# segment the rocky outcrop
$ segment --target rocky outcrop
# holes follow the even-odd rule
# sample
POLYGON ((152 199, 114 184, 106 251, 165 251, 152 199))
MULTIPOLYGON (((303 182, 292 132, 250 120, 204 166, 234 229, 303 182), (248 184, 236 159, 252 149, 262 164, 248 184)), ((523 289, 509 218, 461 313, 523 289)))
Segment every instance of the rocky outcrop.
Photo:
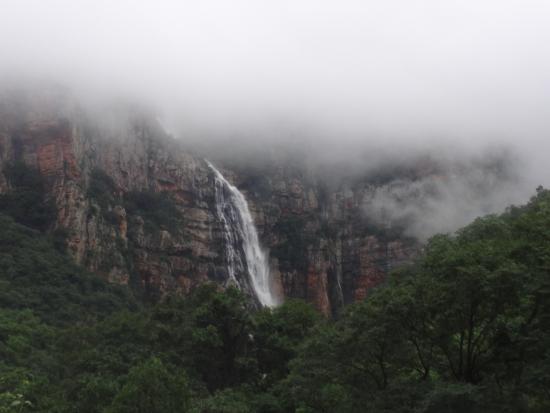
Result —
MULTIPOLYGON (((48 230, 65 230, 67 249, 76 261, 113 282, 130 285, 151 301, 171 293, 186 293, 195 286, 208 280, 227 286, 228 279, 224 250, 224 229, 216 215, 213 174, 203 159, 183 150, 179 143, 166 134, 155 119, 141 110, 113 106, 108 112, 97 114, 83 111, 62 92, 55 90, 36 95, 20 93, 16 96, 2 96, 0 108, 0 168, 15 162, 22 162, 38 171, 46 179, 48 196, 55 202, 57 217, 48 230)), ((375 187, 367 180, 353 186, 343 183, 330 189, 312 172, 280 159, 263 169, 232 168, 226 165, 223 173, 242 190, 246 197, 258 228, 262 243, 269 252, 274 287, 280 296, 306 298, 326 314, 335 313, 345 303, 364 298, 371 288, 383 281, 389 270, 410 259, 417 249, 416 242, 371 224, 364 212, 364 202, 375 187)), ((0 177, 0 193, 13 190, 4 172, 0 177)))
MULTIPOLYGON (((46 178, 48 195, 55 203, 58 217, 49 230, 66 229, 68 250, 76 261, 114 282, 134 285, 151 300, 170 292, 185 292, 208 279, 224 282, 224 267, 219 223, 212 211, 212 177, 204 162, 179 149, 177 144, 163 132, 155 121, 140 111, 114 108, 111 113, 94 116, 84 113, 76 106, 60 105, 56 90, 39 96, 21 94, 4 101, 0 113, 0 161, 2 169, 13 162, 22 162, 35 169, 46 178), (166 220, 160 211, 148 210, 166 206, 179 215, 178 219, 166 220)), ((0 178, 0 189, 5 192, 10 190, 7 177, 3 173, 0 178)))

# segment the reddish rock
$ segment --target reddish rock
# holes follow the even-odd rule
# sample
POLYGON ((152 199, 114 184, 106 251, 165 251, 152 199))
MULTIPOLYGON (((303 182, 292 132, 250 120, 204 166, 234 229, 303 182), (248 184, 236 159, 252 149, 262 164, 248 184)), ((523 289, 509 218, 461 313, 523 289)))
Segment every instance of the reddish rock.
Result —
MULTIPOLYGON (((83 116, 80 109, 66 102, 39 110, 42 100, 60 102, 57 94, 55 99, 30 100, 28 114, 9 109, 0 113, 0 170, 7 163, 20 159, 35 167, 48 179, 50 195, 57 205, 57 226, 68 229, 68 250, 78 262, 115 283, 140 285, 155 296, 162 296, 173 292, 186 293, 199 284, 210 280, 226 286, 224 230, 216 214, 212 175, 205 162, 182 149, 179 144, 164 133, 154 119, 146 114, 124 109, 97 118, 83 116), (126 194, 131 191, 160 192, 169 193, 182 217, 180 223, 169 228, 156 228, 136 213, 129 213, 124 204, 126 194), (114 183, 109 205, 90 197, 88 191, 94 170, 102 170, 114 183)), ((389 270, 408 261, 415 252, 415 246, 398 239, 385 240, 369 233, 362 201, 371 194, 369 184, 327 189, 312 176, 282 161, 270 173, 262 192, 251 186, 244 192, 258 226, 263 246, 270 250, 274 290, 278 295, 306 298, 327 316, 344 303, 365 298, 369 290, 381 282, 389 270), (285 254, 302 256, 299 262, 285 254)), ((228 177, 238 185, 246 180, 248 171, 228 171, 228 177)), ((5 177, 0 173, 0 193, 9 190, 5 177)))

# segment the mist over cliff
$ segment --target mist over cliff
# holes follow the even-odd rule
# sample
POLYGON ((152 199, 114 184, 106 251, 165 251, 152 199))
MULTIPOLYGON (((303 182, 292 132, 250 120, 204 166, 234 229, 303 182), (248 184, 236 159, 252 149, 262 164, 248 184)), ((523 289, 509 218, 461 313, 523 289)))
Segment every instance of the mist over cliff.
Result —
POLYGON ((478 215, 503 210, 507 205, 524 201, 537 185, 550 185, 550 171, 547 165, 550 95, 550 55, 544 41, 550 38, 547 22, 550 6, 543 0, 516 1, 450 2, 444 6, 436 0, 379 2, 287 1, 266 4, 245 0, 231 2, 209 1, 196 4, 167 1, 118 2, 53 0, 49 2, 5 0, 0 21, 0 46, 3 86, 31 88, 52 80, 71 89, 80 105, 98 108, 110 101, 108 108, 95 111, 99 122, 113 122, 113 100, 147 106, 166 131, 193 152, 242 169, 286 162, 324 179, 328 185, 337 186, 359 177, 377 179, 382 175, 391 175, 362 208, 374 221, 407 226, 406 232, 423 239, 436 231, 451 231, 478 215), (418 174, 424 167, 431 171, 418 174))
POLYGON ((205 413, 300 412, 545 413, 550 411, 550 192, 550 77, 550 0, 0 0, 0 412, 205 413))

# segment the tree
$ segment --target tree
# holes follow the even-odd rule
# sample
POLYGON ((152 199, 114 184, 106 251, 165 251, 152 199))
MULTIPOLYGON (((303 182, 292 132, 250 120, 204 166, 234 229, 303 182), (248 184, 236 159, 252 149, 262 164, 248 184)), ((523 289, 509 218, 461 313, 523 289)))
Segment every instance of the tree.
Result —
POLYGON ((276 309, 262 309, 253 315, 253 340, 260 371, 262 375, 264 384, 272 384, 284 378, 288 373, 288 364, 297 354, 300 345, 308 336, 312 329, 320 320, 320 314, 309 304, 299 300, 289 300, 276 309))
POLYGON ((175 297, 158 306, 153 313, 152 320, 158 339, 157 345, 162 346, 162 351, 169 352, 174 362, 183 363, 187 366, 189 373, 202 379, 209 390, 214 391, 239 384, 256 375, 256 364, 253 357, 252 342, 251 308, 243 293, 233 287, 221 292, 216 285, 207 284, 198 288, 186 299, 175 297))
POLYGON ((188 411, 190 404, 190 392, 186 376, 182 372, 174 373, 169 372, 160 359, 153 357, 131 369, 123 387, 115 397, 112 404, 105 412, 110 413, 164 413, 168 412, 183 413, 188 411))

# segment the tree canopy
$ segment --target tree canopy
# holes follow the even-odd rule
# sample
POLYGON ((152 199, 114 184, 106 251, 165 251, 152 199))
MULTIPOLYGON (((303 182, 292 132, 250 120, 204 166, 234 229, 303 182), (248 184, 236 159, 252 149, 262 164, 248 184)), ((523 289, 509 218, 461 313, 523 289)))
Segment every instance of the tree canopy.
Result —
POLYGON ((255 310, 239 290, 205 284, 184 297, 172 296, 154 305, 139 304, 125 288, 113 286, 74 264, 69 257, 58 251, 51 236, 19 224, 5 215, 0 216, 0 412, 145 412, 266 413, 301 412, 407 412, 430 413, 505 412, 545 413, 550 408, 550 191, 540 189, 527 205, 509 208, 504 214, 481 217, 456 233, 433 237, 415 262, 393 273, 382 285, 370 291, 365 300, 349 305, 337 318, 327 319, 302 300, 290 300, 276 308, 255 310))

